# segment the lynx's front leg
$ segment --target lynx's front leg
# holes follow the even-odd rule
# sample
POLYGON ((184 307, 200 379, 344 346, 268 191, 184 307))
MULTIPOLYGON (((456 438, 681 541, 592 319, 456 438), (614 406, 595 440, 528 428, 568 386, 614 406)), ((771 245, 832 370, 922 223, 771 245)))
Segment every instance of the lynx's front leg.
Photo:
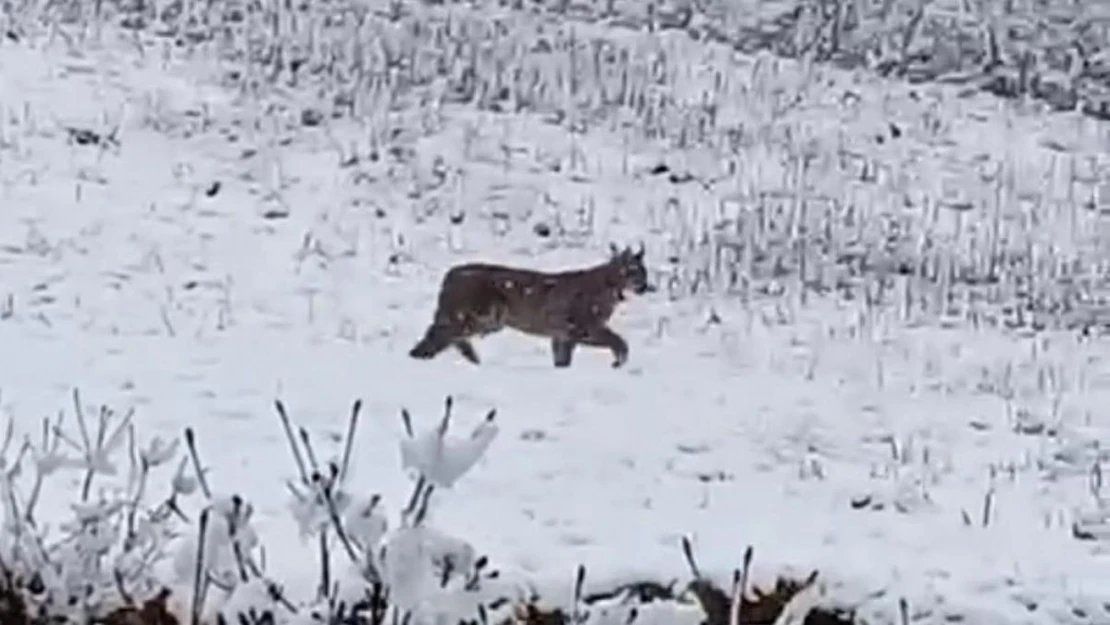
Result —
POLYGON ((551 341, 551 346, 554 366, 558 368, 564 368, 570 366, 576 344, 573 340, 560 338, 553 338, 551 341))
POLYGON ((614 357, 613 368, 619 368, 627 361, 629 353, 629 349, 626 341, 619 335, 611 329, 605 326, 598 326, 589 330, 580 340, 582 344, 599 347, 604 347, 610 349, 614 357))

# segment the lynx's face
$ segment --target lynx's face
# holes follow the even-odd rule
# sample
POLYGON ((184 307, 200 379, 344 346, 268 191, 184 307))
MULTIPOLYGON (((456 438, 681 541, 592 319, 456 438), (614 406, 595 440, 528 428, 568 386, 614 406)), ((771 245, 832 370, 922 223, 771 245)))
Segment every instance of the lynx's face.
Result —
POLYGON ((611 262, 614 263, 623 285, 637 294, 643 294, 654 290, 648 280, 648 273, 644 261, 645 251, 642 246, 634 253, 629 247, 619 251, 615 246, 611 248, 612 254, 611 262))

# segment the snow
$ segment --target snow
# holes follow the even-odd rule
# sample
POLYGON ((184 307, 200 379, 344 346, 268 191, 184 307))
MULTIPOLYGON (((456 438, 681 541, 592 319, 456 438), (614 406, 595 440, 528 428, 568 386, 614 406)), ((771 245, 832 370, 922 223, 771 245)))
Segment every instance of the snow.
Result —
MULTIPOLYGON (((2 408, 22 431, 36 432, 41 417, 68 409, 74 387, 90 403, 130 409, 140 437, 175 438, 191 426, 212 489, 221 497, 238 494, 253 506, 252 529, 266 549, 267 572, 297 595, 310 595, 316 584, 315 543, 298 537, 284 482, 297 474, 272 403, 282 399, 293 421, 307 428, 321 457, 338 456, 352 401, 361 397, 364 409, 346 488, 363 500, 375 492, 397 513, 413 488, 402 464, 403 407, 421 432, 438 426, 445 396, 455 399, 453 431, 468 432, 497 409, 497 436, 481 439, 490 450, 458 484, 446 474, 432 521, 512 576, 569 599, 574 568, 585 563, 591 587, 622 580, 688 578, 679 541, 691 535, 701 567, 725 578, 751 544, 759 580, 781 572, 819 570, 835 600, 858 605, 871 622, 895 622, 902 597, 918 622, 940 622, 954 613, 976 623, 1058 623, 1105 619, 1110 568, 1104 540, 1076 540, 1072 524, 1102 518, 1105 493, 1091 478, 1104 461, 1109 380, 1103 340, 1054 331, 1030 334, 904 320, 903 312, 813 296, 802 306, 792 295, 744 302, 731 295, 671 296, 673 288, 625 303, 614 325, 631 343, 630 362, 614 371, 602 350, 583 350, 570 370, 553 369, 547 343, 507 332, 479 342, 483 365, 474 368, 451 352, 425 363, 405 355, 429 319, 439 275, 454 263, 480 258, 542 268, 589 264, 604 258, 609 241, 645 241, 656 278, 667 283, 668 261, 698 222, 664 210, 666 193, 707 220, 729 190, 653 182, 635 174, 661 158, 695 170, 718 165, 699 151, 670 151, 605 130, 573 136, 536 118, 446 107, 426 135, 405 137, 417 165, 340 167, 340 146, 363 130, 338 120, 329 128, 293 130, 279 115, 259 124, 251 104, 216 86, 204 59, 168 59, 154 46, 144 56, 108 35, 73 49, 60 38, 0 47, 0 234, 0 294, 13 302, 0 324, 2 408), (592 212, 552 246, 533 235, 529 221, 592 212), (118 146, 73 146, 67 126, 116 135, 118 146), (499 237, 497 209, 511 211, 512 230, 499 237), (576 171, 553 171, 550 161, 577 161, 576 171)), ((942 186, 941 171, 1005 144, 1020 168, 1043 167, 1054 158, 1046 137, 1084 147, 1086 122, 1005 111, 983 99, 937 99, 950 143, 874 148, 867 156, 892 174, 912 170, 926 193, 942 186)), ((838 130, 822 121, 841 89, 810 84, 799 123, 820 147, 915 117, 907 87, 855 82, 864 110, 838 130)), ((754 188, 775 188, 783 173, 754 146, 743 165, 754 188)), ((1087 245, 1081 228, 1043 233, 1060 247, 1087 245)), ((45 494, 44 505, 63 506, 80 481, 45 494)), ((956 167, 957 193, 976 193, 956 167)))

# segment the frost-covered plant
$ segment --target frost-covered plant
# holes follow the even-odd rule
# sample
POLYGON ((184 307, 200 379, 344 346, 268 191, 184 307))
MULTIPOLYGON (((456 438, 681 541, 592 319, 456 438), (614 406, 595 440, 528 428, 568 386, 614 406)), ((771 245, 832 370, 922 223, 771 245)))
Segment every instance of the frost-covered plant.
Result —
POLYGON ((475 618, 485 610, 480 592, 482 578, 496 577, 496 572, 487 571, 488 559, 478 555, 472 545, 429 524, 434 491, 451 487, 481 458, 498 433, 493 409, 467 438, 448 436, 453 402, 448 396, 443 418, 437 426, 417 435, 407 410, 401 411, 407 437, 400 442, 402 467, 414 477, 414 488, 393 530, 380 494, 359 495, 351 492, 347 482, 362 402, 356 401, 352 408, 342 452, 337 460, 320 462, 305 428, 295 429, 282 402, 275 403, 297 470, 298 480, 286 483, 291 495, 289 506, 303 538, 314 538, 319 544, 321 571, 314 614, 327 613, 326 621, 335 622, 355 610, 375 611, 384 619, 386 610, 409 623, 454 622, 461 618, 475 618), (344 585, 332 573, 330 555, 333 538, 341 547, 358 581, 344 585))
POLYGON ((217 494, 211 489, 192 428, 184 429, 184 454, 179 443, 155 437, 142 446, 137 441, 130 411, 121 416, 104 407, 93 424, 75 391, 76 432, 65 429, 65 412, 43 422, 40 441, 27 437, 18 445, 13 421, 9 421, 0 449, 0 492, 3 528, 0 538, 0 570, 16 584, 31 613, 81 623, 106 618, 121 608, 157 602, 162 606, 175 589, 192 589, 173 599, 177 619, 200 623, 216 615, 237 622, 289 622, 304 614, 318 622, 383 621, 389 613, 412 624, 473 619, 486 612, 480 580, 498 576, 469 543, 429 524, 434 491, 449 488, 482 456, 498 433, 492 410, 467 438, 448 436, 452 402, 448 397, 443 419, 428 431, 416 434, 408 411, 402 413, 407 436, 400 443, 402 466, 411 473, 415 486, 392 531, 380 494, 359 495, 348 490, 348 476, 362 402, 354 403, 341 457, 321 462, 305 429, 295 431, 282 403, 276 404, 297 467, 298 479, 289 482, 290 508, 303 537, 316 539, 320 546, 321 577, 315 602, 300 607, 287 600, 281 587, 266 576, 252 506, 241 494, 217 494), (70 471, 79 473, 81 486, 68 518, 41 522, 35 510, 51 478, 70 471), (331 569, 330 549, 340 545, 355 576, 336 575, 331 569), (168 493, 149 506, 150 477, 164 471, 168 480, 168 493), (204 503, 193 519, 181 507, 184 498, 198 492, 204 503), (168 560, 176 580, 159 576, 166 571, 156 565, 168 560), (130 468, 121 471, 117 461, 126 452, 130 468))
POLYGON ((154 597, 163 588, 154 567, 167 556, 169 545, 185 519, 177 501, 192 492, 195 483, 184 473, 185 465, 180 463, 171 478, 167 495, 152 507, 146 502, 151 474, 169 464, 178 454, 178 443, 156 437, 141 445, 136 439, 131 411, 122 416, 103 406, 94 420, 89 418, 77 390, 73 394, 76 434, 66 427, 64 412, 42 422, 41 435, 37 442, 28 435, 13 453, 15 437, 14 421, 9 421, 0 451, 0 494, 4 528, 0 535, 0 558, 6 570, 24 582, 22 589, 31 611, 81 622, 102 617, 114 608, 154 597), (71 471, 82 475, 76 502, 70 504, 71 517, 63 519, 42 519, 35 513, 49 479, 71 471), (129 466, 122 475, 115 458, 126 448, 129 466))
MULTIPOLYGON (((185 587, 192 586, 191 619, 201 617, 211 588, 223 591, 225 601, 243 586, 262 587, 272 603, 284 604, 289 611, 295 611, 277 584, 265 578, 258 560, 259 537, 252 525, 253 507, 239 495, 215 496, 207 483, 191 427, 183 432, 187 454, 180 454, 180 441, 155 437, 140 445, 130 411, 122 415, 102 406, 93 421, 76 390, 73 395, 76 428, 67 428, 65 412, 44 421, 38 441, 26 436, 17 446, 14 422, 9 420, 0 449, 0 509, 3 513, 0 535, 0 570, 31 613, 56 622, 86 623, 108 618, 123 608, 153 605, 168 610, 167 599, 181 584, 165 577, 161 563, 168 561, 185 587), (50 486, 60 483, 56 478, 72 471, 80 475, 80 486, 67 518, 41 518, 36 509, 50 486), (206 503, 194 522, 180 504, 199 489, 206 503), (151 500, 151 478, 161 472, 168 480, 168 492, 151 500), (121 471, 118 460, 125 455, 129 468, 121 471), (164 469, 178 459, 172 472, 164 469)), ((180 610, 176 616, 183 621, 186 614, 180 610)), ((66 485, 62 494, 72 492, 66 485)))
POLYGON ((429 523, 432 495, 438 489, 449 489, 482 457, 498 433, 493 409, 467 438, 448 436, 453 401, 448 397, 445 403, 444 417, 436 427, 417 434, 413 429, 411 416, 406 410, 401 413, 408 438, 401 440, 402 466, 414 476, 416 483, 408 504, 402 512, 400 527, 385 539, 382 549, 382 560, 395 606, 402 610, 431 617, 447 617, 445 608, 458 609, 449 599, 469 590, 476 590, 487 560, 476 556, 474 548, 466 541, 442 532, 429 523))

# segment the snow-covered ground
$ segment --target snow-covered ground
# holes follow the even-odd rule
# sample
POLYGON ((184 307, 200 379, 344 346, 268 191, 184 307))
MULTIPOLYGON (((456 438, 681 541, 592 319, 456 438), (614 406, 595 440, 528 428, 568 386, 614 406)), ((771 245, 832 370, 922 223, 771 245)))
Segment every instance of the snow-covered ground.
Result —
MULTIPOLYGON (((36 432, 41 417, 69 409, 74 387, 87 401, 135 411, 138 435, 174 437, 192 426, 214 490, 242 495, 255 506, 270 573, 300 595, 311 594, 316 574, 313 543, 298 543, 283 481, 296 475, 272 401, 280 399, 327 453, 337 453, 352 400, 365 402, 351 477, 356 490, 380 492, 395 511, 412 488, 398 461, 404 406, 423 429, 438 423, 445 395, 455 397, 458 427, 469 428, 495 407, 501 433, 479 465, 440 500, 436 523, 469 541, 499 567, 544 584, 570 585, 577 564, 587 564, 592 585, 611 579, 687 577, 679 541, 691 535, 702 567, 727 575, 751 544, 760 572, 819 569, 836 600, 858 606, 874 622, 894 622, 903 597, 915 622, 1094 623, 1110 618, 1110 559, 1100 524, 1102 485, 1110 377, 1103 340, 1063 333, 1022 334, 964 324, 905 323, 901 307, 877 308, 810 294, 803 306, 792 294, 741 303, 736 295, 673 295, 668 289, 625 303, 614 324, 632 346, 629 365, 614 371, 606 353, 583 350, 570 370, 552 369, 547 343, 506 332, 478 344, 484 363, 475 368, 450 352, 429 363, 405 355, 429 319, 439 275, 453 263, 480 258, 548 269, 604 260, 608 242, 645 242, 655 279, 666 287, 679 230, 691 226, 662 210, 670 195, 711 215, 723 190, 642 176, 666 150, 604 130, 574 136, 536 116, 498 114, 448 106, 432 119, 396 114, 405 165, 391 156, 342 166, 365 130, 345 121, 300 128, 280 111, 260 112, 215 84, 205 60, 166 59, 157 45, 140 52, 109 34, 80 45, 42 36, 0 46, 0 282, 3 409, 21 431, 36 432), (532 226, 581 209, 590 232, 540 238, 532 226), (114 136, 104 146, 78 145, 68 127, 114 136)), ((928 164, 942 150, 973 160, 987 142, 1005 138, 1026 164, 1052 158, 1046 139, 1066 143, 1074 121, 1032 116, 992 117, 1001 107, 953 98, 938 110, 952 141, 920 150, 899 143, 867 158, 928 164)), ((910 88, 854 83, 863 110, 890 110, 890 119, 858 112, 846 136, 883 128, 895 121, 914 134, 897 102, 910 88)), ((807 88, 801 105, 818 121, 843 90, 829 72, 827 85, 807 88)), ((695 168, 703 153, 670 151, 664 158, 695 168)), ((748 162, 757 183, 782 174, 748 162)), ((72 498, 61 483, 48 496, 53 506, 72 498)))

